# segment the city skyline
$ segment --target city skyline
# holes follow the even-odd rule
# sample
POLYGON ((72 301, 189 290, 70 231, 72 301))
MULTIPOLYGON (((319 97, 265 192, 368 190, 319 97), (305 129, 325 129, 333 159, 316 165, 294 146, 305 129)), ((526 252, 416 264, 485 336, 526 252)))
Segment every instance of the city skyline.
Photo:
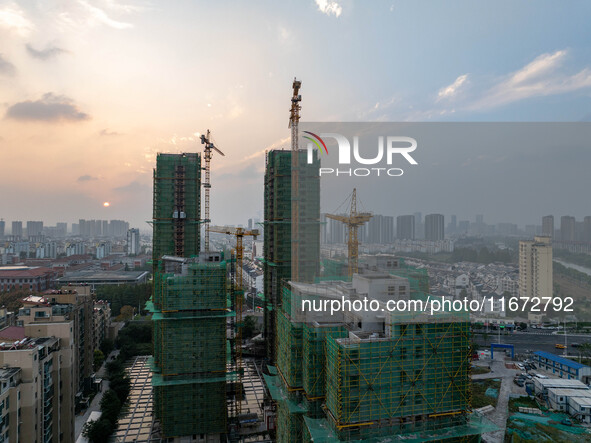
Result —
MULTIPOLYGON (((201 5, 186 1, 164 6, 150 1, 120 3, 104 0, 91 4, 83 0, 70 2, 0 2, 0 87, 5 96, 0 111, 0 164, 10 165, 0 179, 0 204, 11 211, 1 215, 6 219, 61 221, 60 216, 73 220, 81 211, 88 219, 130 219, 131 225, 145 229, 150 216, 151 178, 156 152, 202 152, 197 134, 210 130, 226 157, 213 156, 211 218, 219 224, 235 224, 234 212, 262 217, 264 150, 289 146, 288 115, 289 85, 295 74, 302 80, 302 119, 312 121, 589 121, 591 77, 590 33, 585 18, 589 16, 590 4, 575 1, 566 8, 546 1, 537 10, 533 21, 528 3, 498 3, 494 7, 463 2, 432 4, 428 15, 420 5, 386 1, 365 8, 355 1, 231 5, 225 2, 201 5), (343 71, 340 63, 325 64, 327 54, 349 66, 343 71), (241 69, 226 69, 230 59, 241 69), (503 57, 482 57, 502 51, 503 57), (404 59, 417 61, 401 68, 404 59)), ((503 196, 491 196, 487 203, 493 210, 454 210, 459 219, 469 219, 472 212, 482 213, 490 222, 513 221, 500 204, 503 196)), ((542 213, 572 213, 579 219, 587 214, 562 209, 569 203, 557 198, 521 224, 534 223, 542 213)), ((446 212, 427 203, 404 207, 401 212, 446 212)), ((588 185, 583 175, 580 186, 588 185)))

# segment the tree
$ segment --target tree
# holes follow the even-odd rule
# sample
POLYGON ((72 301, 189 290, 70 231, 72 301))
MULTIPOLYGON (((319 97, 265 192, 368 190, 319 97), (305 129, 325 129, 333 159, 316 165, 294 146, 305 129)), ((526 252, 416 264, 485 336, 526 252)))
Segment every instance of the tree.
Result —
POLYGON ((95 443, 107 443, 112 432, 114 428, 112 424, 109 420, 102 418, 96 421, 91 421, 84 425, 82 433, 84 437, 88 438, 90 442, 95 443))
POLYGON ((97 371, 102 365, 105 359, 105 356, 101 350, 97 349, 94 352, 94 363, 93 361, 94 370, 97 371))
POLYGON ((0 293, 0 305, 6 307, 10 311, 17 312, 22 305, 22 299, 30 295, 37 295, 41 296, 43 294, 25 289, 19 289, 8 292, 0 293))
POLYGON ((131 382, 129 378, 126 373, 120 373, 112 377, 110 381, 109 387, 117 396, 122 403, 125 401, 130 391, 131 386, 131 382))
POLYGON ((111 353, 114 348, 114 343, 112 340, 108 339, 104 339, 101 343, 99 347, 105 357, 106 357, 111 353))
POLYGON ((582 356, 589 358, 591 357, 591 343, 584 343, 582 344, 581 344, 578 350, 582 356))
POLYGON ((256 320, 254 316, 247 316, 244 321, 244 323, 242 329, 243 337, 247 339, 252 337, 256 334, 257 328, 256 320))
POLYGON ((134 308, 133 307, 129 305, 124 305, 126 306, 121 307, 120 313, 118 317, 117 316, 117 321, 122 321, 131 320, 133 317, 134 312, 134 308))
POLYGON ((102 414, 101 417, 110 421, 113 425, 116 423, 121 407, 122 402, 117 394, 113 389, 108 389, 104 394, 100 402, 100 406, 102 414))

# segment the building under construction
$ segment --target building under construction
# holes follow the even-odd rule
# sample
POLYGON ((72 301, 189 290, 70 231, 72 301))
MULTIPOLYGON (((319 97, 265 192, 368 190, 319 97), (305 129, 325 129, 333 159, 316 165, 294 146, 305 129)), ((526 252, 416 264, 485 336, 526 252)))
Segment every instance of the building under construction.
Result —
POLYGON ((390 256, 376 256, 361 264, 359 272, 350 279, 330 280, 312 284, 291 282, 283 287, 282 299, 277 316, 277 363, 265 378, 270 393, 277 406, 277 442, 320 442, 356 441, 387 438, 391 441, 480 441, 480 433, 491 429, 482 417, 471 413, 470 380, 470 335, 469 318, 466 313, 444 313, 429 315, 422 312, 387 312, 387 300, 428 300, 428 293, 423 290, 428 283, 426 271, 407 267, 398 258, 390 256), (339 300, 360 301, 364 299, 373 300, 379 308, 376 312, 346 308, 333 313, 312 308, 326 301, 339 300))
POLYGON ((154 174, 153 241, 154 293, 147 307, 152 311, 154 351, 152 364, 154 395, 154 415, 159 422, 162 436, 166 438, 201 435, 200 441, 219 441, 227 428, 226 384, 227 370, 227 342, 226 329, 227 317, 233 314, 228 309, 226 285, 226 263, 221 253, 207 252, 200 254, 200 183, 201 169, 200 156, 195 153, 180 154, 159 154, 154 174))
POLYGON ((297 242, 299 250, 298 269, 299 281, 312 282, 319 276, 320 236, 320 187, 319 172, 320 162, 316 151, 314 152, 312 164, 307 164, 307 151, 297 151, 299 155, 299 163, 296 172, 298 176, 298 193, 299 211, 297 232, 292 232, 292 204, 293 198, 292 179, 293 175, 292 150, 272 150, 267 153, 266 160, 264 199, 264 295, 265 299, 264 322, 264 330, 267 348, 266 352, 268 362, 273 363, 276 358, 275 352, 277 344, 276 335, 278 308, 281 304, 281 286, 292 279, 292 243, 297 242))

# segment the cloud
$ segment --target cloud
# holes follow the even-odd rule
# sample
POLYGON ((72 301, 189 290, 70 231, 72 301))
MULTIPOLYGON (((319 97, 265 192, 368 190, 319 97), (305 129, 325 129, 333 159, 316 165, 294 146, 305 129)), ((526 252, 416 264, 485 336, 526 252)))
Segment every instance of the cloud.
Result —
POLYGON ((319 10, 320 11, 328 16, 333 15, 338 18, 342 12, 342 7, 336 1, 332 0, 315 0, 319 10))
POLYGON ((80 182, 86 182, 91 181, 98 180, 98 177, 96 177, 89 175, 83 175, 79 177, 78 177, 77 181, 80 182))
POLYGON ((102 129, 99 133, 100 136, 116 136, 121 135, 121 134, 115 131, 111 131, 108 129, 102 129))
POLYGON ((13 74, 17 71, 16 70, 13 64, 11 63, 0 54, 0 74, 10 76, 15 75, 13 74))
POLYGON ((117 192, 132 193, 151 192, 152 189, 151 186, 145 185, 135 180, 129 183, 129 184, 114 188, 113 190, 117 192))
POLYGON ((513 102, 530 98, 561 94, 591 87, 591 69, 585 68, 574 74, 566 74, 560 71, 567 55, 567 50, 562 50, 552 53, 546 53, 539 56, 525 66, 502 79, 473 104, 470 108, 488 108, 505 105, 513 102))
POLYGON ((276 149, 287 148, 291 148, 291 136, 288 136, 277 141, 268 146, 262 150, 256 152, 248 156, 244 157, 243 162, 249 161, 255 159, 264 155, 267 151, 276 149))
POLYGON ((0 8, 0 27, 4 27, 13 30, 18 34, 22 36, 28 35, 34 28, 33 24, 25 17, 24 11, 17 6, 14 2, 0 8))
POLYGON ((81 121, 88 120, 91 116, 79 110, 72 100, 64 96, 55 95, 51 92, 43 95, 41 99, 34 101, 25 101, 14 104, 7 109, 6 118, 24 121, 43 121, 47 122, 74 121, 81 121))
MULTIPOLYGON (((90 21, 103 24, 112 28, 121 30, 131 28, 134 26, 129 23, 118 21, 110 17, 104 10, 90 4, 86 1, 80 0, 77 2, 84 7, 90 15, 90 21)), ((129 13, 129 10, 125 11, 129 13)))
POLYGON ((43 60, 47 60, 56 57, 61 54, 69 52, 61 48, 53 46, 49 46, 44 49, 40 50, 33 48, 30 44, 26 44, 27 51, 32 57, 43 60))
POLYGON ((452 98, 457 95, 461 87, 467 82, 468 74, 463 74, 456 78, 456 79, 452 84, 445 87, 439 90, 437 98, 437 101, 444 99, 452 98))

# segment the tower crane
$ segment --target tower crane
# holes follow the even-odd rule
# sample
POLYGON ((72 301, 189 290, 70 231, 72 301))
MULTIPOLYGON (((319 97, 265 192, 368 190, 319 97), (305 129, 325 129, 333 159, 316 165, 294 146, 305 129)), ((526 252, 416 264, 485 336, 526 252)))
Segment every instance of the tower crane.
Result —
POLYGON ((348 229, 348 273, 349 277, 358 272, 358 250, 359 246, 358 237, 358 228, 370 220, 373 215, 368 212, 357 212, 357 207, 356 188, 354 188, 351 197, 350 211, 349 216, 332 214, 327 214, 326 217, 335 220, 339 221, 346 225, 348 229))
POLYGON ((211 186, 210 177, 210 164, 213 153, 212 150, 214 150, 224 157, 225 155, 221 150, 216 147, 210 137, 210 131, 208 128, 206 135, 201 134, 201 143, 204 144, 205 174, 205 179, 203 185, 205 190, 204 197, 204 221, 205 231, 204 248, 205 252, 209 252, 209 231, 208 229, 210 221, 210 190, 211 186))
POLYGON ((235 357, 239 383, 236 392, 236 407, 237 415, 241 414, 242 380, 242 308, 243 304, 242 281, 242 274, 243 270, 242 266, 244 249, 243 242, 244 236, 252 236, 255 241, 259 234, 259 230, 247 230, 241 227, 213 226, 208 228, 209 231, 228 235, 232 235, 236 237, 236 269, 234 278, 236 287, 235 296, 236 325, 235 338, 235 357))
POLYGON ((290 118, 288 127, 291 129, 291 190, 291 235, 292 239, 291 252, 291 279, 295 281, 299 281, 299 167, 299 124, 301 107, 300 103, 302 99, 299 91, 302 83, 295 78, 292 85, 293 93, 291 100, 290 118))

